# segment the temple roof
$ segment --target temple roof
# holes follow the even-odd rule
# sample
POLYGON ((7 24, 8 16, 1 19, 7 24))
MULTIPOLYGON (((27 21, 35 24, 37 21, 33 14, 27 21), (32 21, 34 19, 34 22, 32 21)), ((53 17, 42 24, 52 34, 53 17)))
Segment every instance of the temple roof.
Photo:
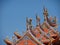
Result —
POLYGON ((7 45, 37 45, 35 44, 42 45, 47 45, 45 44, 50 45, 52 43, 53 44, 59 41, 60 39, 59 32, 55 32, 57 31, 53 28, 58 24, 55 23, 57 23, 56 21, 56 17, 53 19, 50 18, 52 17, 48 18, 48 13, 47 9, 44 8, 44 13, 43 11, 44 17, 44 21, 41 25, 39 16, 36 15, 36 24, 37 22, 36 27, 33 28, 32 22, 32 18, 28 19, 27 17, 26 20, 26 28, 27 28, 25 33, 24 33, 22 37, 19 33, 15 32, 14 31, 14 35, 18 38, 14 38, 13 41, 11 41, 8 39, 9 40, 6 39, 4 40, 7 45))

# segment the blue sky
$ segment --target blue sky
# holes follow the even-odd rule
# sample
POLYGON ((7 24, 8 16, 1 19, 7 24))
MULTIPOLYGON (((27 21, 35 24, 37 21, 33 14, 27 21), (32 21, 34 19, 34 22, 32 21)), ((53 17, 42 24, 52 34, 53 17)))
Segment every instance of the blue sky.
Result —
MULTIPOLYGON (((35 26, 36 25, 35 20, 35 15, 36 13, 40 16, 41 20, 41 24, 43 21, 43 17, 44 19, 43 14, 43 6, 45 6, 48 10, 49 16, 56 16, 58 21, 57 22, 59 25, 60 23, 60 19, 59 21, 60 17, 60 0, 0 0, 0 45, 6 45, 3 41, 4 37, 5 39, 7 35, 10 39, 11 39, 14 34, 12 34, 16 31, 17 31, 22 35, 23 32, 26 31, 26 17, 28 17, 33 19, 33 26, 35 26), (17 29, 19 30, 16 30, 17 29)), ((58 31, 60 31, 59 28, 60 30, 60 25, 58 28, 58 31)))

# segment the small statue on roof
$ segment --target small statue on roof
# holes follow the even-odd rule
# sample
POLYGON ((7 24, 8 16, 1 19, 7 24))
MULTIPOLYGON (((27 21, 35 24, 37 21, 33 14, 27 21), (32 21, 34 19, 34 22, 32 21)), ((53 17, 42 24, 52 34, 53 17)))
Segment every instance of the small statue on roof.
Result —
POLYGON ((32 18, 28 19, 29 18, 26 18, 26 22, 27 30, 31 30, 32 28, 32 18))
POLYGON ((39 15, 38 17, 36 13, 36 20, 37 26, 40 25, 40 18, 39 15))
POLYGON ((47 8, 44 7, 43 10, 44 8, 43 16, 44 14, 44 21, 47 21, 48 17, 48 13, 47 8))

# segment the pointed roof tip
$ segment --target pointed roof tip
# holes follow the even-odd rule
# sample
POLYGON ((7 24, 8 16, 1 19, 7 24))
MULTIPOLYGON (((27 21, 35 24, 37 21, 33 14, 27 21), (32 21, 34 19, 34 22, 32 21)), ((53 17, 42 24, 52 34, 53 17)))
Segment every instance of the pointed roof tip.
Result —
POLYGON ((23 36, 19 36, 21 35, 17 32, 14 32, 14 35, 19 39, 23 36))
POLYGON ((17 31, 15 32, 13 33, 15 34, 19 34, 19 32, 17 31))
POLYGON ((48 16, 48 12, 47 8, 43 7, 43 14, 46 16, 48 16))
POLYGON ((17 30, 13 33, 18 33, 19 35, 18 28, 15 29, 17 30))
POLYGON ((47 8, 44 6, 43 5, 43 9, 46 13, 47 12, 47 8))
POLYGON ((5 41, 4 42, 8 45, 12 45, 12 42, 7 38, 3 40, 5 41))

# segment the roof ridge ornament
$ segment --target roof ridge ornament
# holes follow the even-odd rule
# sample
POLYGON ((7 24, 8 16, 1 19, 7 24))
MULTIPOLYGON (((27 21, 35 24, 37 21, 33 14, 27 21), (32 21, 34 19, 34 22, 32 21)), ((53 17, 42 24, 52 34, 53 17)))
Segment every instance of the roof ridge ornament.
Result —
POLYGON ((48 17, 48 13, 47 8, 43 7, 43 9, 44 21, 47 21, 48 17))
POLYGON ((35 26, 39 26, 40 24, 40 18, 36 13, 36 21, 37 25, 35 26))
POLYGON ((26 28, 27 26, 26 30, 28 30, 28 17, 26 17, 26 28))
POLYGON ((44 12, 42 13, 46 16, 48 16, 48 12, 47 8, 43 7, 44 12))
POLYGON ((32 18, 28 19, 26 16, 26 24, 27 30, 32 30, 32 18))
POLYGON ((12 41, 10 39, 9 41, 8 35, 5 40, 4 38, 4 42, 8 45, 12 45, 12 41))

